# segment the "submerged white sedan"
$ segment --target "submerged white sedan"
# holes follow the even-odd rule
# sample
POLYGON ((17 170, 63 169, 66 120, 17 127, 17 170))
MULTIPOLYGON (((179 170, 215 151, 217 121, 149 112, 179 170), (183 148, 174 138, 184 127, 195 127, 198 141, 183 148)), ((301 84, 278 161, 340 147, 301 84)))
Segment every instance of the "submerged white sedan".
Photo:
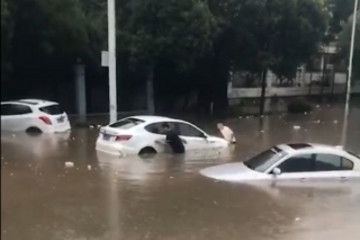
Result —
POLYGON ((329 146, 320 144, 300 143, 294 143, 292 144, 283 144, 275 146, 244 162, 230 163, 206 168, 200 171, 201 175, 214 179, 222 181, 239 182, 247 182, 257 180, 270 180, 283 181, 281 180, 309 181, 333 179, 341 181, 353 180, 354 179, 360 180, 360 157, 353 153, 344 150, 340 147, 329 146))
POLYGON ((166 152, 170 150, 165 142, 166 137, 162 131, 162 125, 165 123, 177 132, 184 143, 185 149, 186 151, 197 150, 205 150, 228 147, 228 142, 224 139, 214 136, 209 135, 196 126, 188 122, 182 120, 157 116, 134 116, 132 117, 127 117, 107 126, 101 128, 96 144, 96 150, 99 151, 114 155, 122 156, 138 154, 157 153, 166 152))

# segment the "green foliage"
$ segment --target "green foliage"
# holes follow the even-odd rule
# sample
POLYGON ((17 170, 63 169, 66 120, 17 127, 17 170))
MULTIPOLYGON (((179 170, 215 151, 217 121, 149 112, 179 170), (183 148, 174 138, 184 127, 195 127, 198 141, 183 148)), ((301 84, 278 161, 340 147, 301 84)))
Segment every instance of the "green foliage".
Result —
POLYGON ((298 66, 303 63, 317 50, 317 46, 321 39, 326 29, 327 17, 328 13, 322 2, 314 0, 258 0, 254 1, 246 0, 240 0, 238 1, 228 1, 229 4, 222 3, 223 12, 229 16, 228 21, 235 33, 236 40, 233 43, 237 45, 238 52, 233 52, 233 62, 236 68, 250 70, 254 72, 262 72, 269 68, 279 76, 292 77, 295 73, 298 66))
MULTIPOLYGON (((226 82, 229 70, 247 70, 258 74, 270 69, 279 76, 292 77, 297 67, 308 60, 317 48, 318 44, 322 39, 327 28, 328 11, 322 0, 140 0, 116 0, 117 55, 120 68, 119 75, 132 80, 126 73, 147 72, 151 69, 155 72, 155 86, 159 75, 176 76, 163 81, 172 86, 177 81, 184 81, 191 86, 196 86, 199 82, 209 84, 213 89, 208 91, 212 98, 219 92, 223 92, 221 98, 226 98, 226 82)), ((107 2, 102 0, 1 0, 1 23, 2 73, 13 71, 11 77, 24 81, 30 77, 35 78, 41 77, 45 79, 64 78, 66 72, 72 72, 73 63, 79 57, 83 59, 93 72, 100 69, 100 51, 107 48, 107 2)))
MULTIPOLYGON (((339 46, 341 47, 342 52, 342 56, 346 58, 346 60, 349 58, 350 46, 352 29, 353 17, 352 15, 348 20, 344 26, 342 31, 340 34, 339 42, 339 46)), ((360 11, 358 11, 357 16, 357 23, 355 33, 354 53, 353 66, 353 74, 355 79, 360 79, 360 11)))
POLYGON ((11 44, 11 40, 13 32, 13 22, 11 17, 12 17, 10 12, 8 2, 5 0, 1 0, 1 78, 4 79, 8 76, 7 75, 11 69, 11 65, 9 57, 10 53, 11 44))
POLYGON ((141 66, 146 67, 153 67, 162 59, 175 62, 182 68, 188 67, 191 62, 205 51, 211 43, 211 37, 214 31, 215 21, 206 4, 203 2, 195 0, 184 0, 180 1, 172 0, 132 0, 130 1, 119 1, 117 8, 123 8, 127 11, 121 11, 117 24, 120 49, 126 49, 130 54, 132 66, 137 68, 141 66))

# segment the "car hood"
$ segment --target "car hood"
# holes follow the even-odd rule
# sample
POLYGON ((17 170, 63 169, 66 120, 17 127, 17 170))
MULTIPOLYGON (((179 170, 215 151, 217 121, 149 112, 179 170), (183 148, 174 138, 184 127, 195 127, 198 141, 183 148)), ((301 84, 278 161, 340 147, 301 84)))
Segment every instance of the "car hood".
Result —
POLYGON ((215 136, 210 136, 212 135, 208 136, 207 140, 210 141, 214 141, 224 144, 224 146, 227 146, 228 144, 228 142, 223 138, 215 136))
POLYGON ((216 166, 210 167, 200 170, 200 174, 209 178, 214 178, 212 179, 227 181, 232 181, 237 182, 235 181, 251 180, 262 179, 267 178, 265 174, 254 171, 245 166, 242 162, 238 163, 229 163, 216 166))

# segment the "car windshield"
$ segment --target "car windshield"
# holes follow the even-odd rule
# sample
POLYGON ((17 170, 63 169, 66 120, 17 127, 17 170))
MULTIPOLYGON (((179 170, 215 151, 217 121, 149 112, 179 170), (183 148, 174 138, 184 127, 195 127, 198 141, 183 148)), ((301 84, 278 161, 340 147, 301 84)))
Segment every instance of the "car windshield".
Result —
POLYGON ((260 172, 264 172, 275 163, 285 156, 287 155, 287 153, 281 149, 277 147, 274 147, 270 149, 265 151, 246 161, 244 163, 247 167, 253 170, 260 172))
POLYGON ((110 127, 114 128, 123 129, 129 129, 138 125, 142 123, 144 123, 144 121, 136 118, 128 118, 121 120, 110 125, 110 127))
POLYGON ((44 107, 39 108, 39 110, 47 114, 52 115, 59 115, 64 113, 64 110, 59 106, 61 105, 56 104, 54 105, 52 105, 44 107))

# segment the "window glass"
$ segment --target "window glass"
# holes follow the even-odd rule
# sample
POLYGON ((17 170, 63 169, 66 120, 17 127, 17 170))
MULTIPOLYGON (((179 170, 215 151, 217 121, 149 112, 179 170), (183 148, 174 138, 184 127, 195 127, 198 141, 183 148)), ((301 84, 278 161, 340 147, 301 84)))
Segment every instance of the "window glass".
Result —
POLYGON ((342 170, 352 170, 354 165, 352 161, 342 157, 342 170))
POLYGON ((301 155, 295 156, 286 160, 277 167, 282 170, 280 171, 289 173, 296 172, 309 172, 314 171, 314 159, 312 154, 303 154, 305 155, 301 155))
POLYGON ((282 158, 287 155, 287 153, 281 149, 277 147, 274 147, 270 149, 265 151, 246 161, 244 163, 247 167, 253 170, 261 172, 264 172, 270 167, 277 162, 282 158))
POLYGON ((316 154, 316 160, 315 165, 316 171, 328 171, 345 170, 349 170, 353 169, 353 165, 352 161, 349 160, 337 155, 331 154, 316 154))
POLYGON ((125 118, 127 119, 123 119, 110 125, 110 127, 122 129, 129 129, 138 125, 144 122, 144 121, 139 119, 133 118, 125 118))
POLYGON ((63 109, 57 104, 55 105, 48 106, 40 108, 39 109, 39 110, 50 115, 59 115, 64 113, 63 109))
POLYGON ((162 126, 165 123, 169 125, 170 129, 173 129, 177 134, 178 130, 176 125, 172 122, 159 122, 157 123, 153 123, 146 126, 145 125, 145 130, 151 133, 158 134, 164 134, 162 126))
POLYGON ((17 104, 1 104, 1 115, 7 116, 12 115, 20 115, 32 113, 32 111, 30 107, 28 106, 17 104))
POLYGON ((13 111, 12 104, 1 104, 1 115, 4 116, 13 115, 13 111))
POLYGON ((196 137, 203 137, 203 133, 201 132, 197 129, 190 125, 183 123, 178 123, 175 125, 177 125, 179 133, 181 136, 196 137))

